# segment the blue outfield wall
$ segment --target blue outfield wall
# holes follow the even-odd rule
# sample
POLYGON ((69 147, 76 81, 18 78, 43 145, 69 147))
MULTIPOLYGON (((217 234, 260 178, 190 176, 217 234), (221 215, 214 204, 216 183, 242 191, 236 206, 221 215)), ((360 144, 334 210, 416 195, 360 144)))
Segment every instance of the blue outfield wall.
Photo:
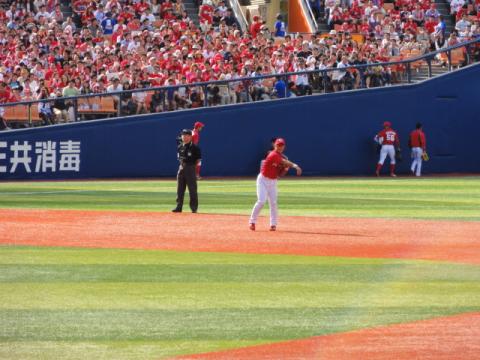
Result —
POLYGON ((478 110, 480 103, 480 65, 474 65, 450 74, 443 75, 421 84, 398 87, 374 89, 238 105, 88 122, 12 131, 0 132, 0 179, 55 179, 161 177, 174 177, 177 169, 175 138, 182 128, 190 128, 196 120, 207 124, 201 135, 201 145, 204 161, 203 176, 252 176, 257 173, 261 157, 268 148, 270 138, 277 136, 285 137, 287 144, 286 154, 304 168, 305 175, 372 175, 377 159, 373 139, 385 120, 390 120, 400 136, 404 161, 398 166, 398 173, 407 173, 409 169, 408 135, 418 120, 424 124, 431 161, 424 165, 424 173, 480 173, 480 118, 478 110))

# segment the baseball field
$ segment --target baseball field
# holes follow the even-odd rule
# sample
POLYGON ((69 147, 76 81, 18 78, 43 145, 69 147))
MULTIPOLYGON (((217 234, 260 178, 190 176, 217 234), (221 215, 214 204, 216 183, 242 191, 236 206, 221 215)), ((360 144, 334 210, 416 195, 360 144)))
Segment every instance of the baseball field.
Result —
POLYGON ((268 208, 264 209, 255 233, 248 229, 248 216, 255 200, 255 179, 203 180, 199 183, 199 214, 172 214, 176 189, 175 180, 145 181, 34 182, 0 183, 0 359, 357 359, 480 359, 480 177, 316 179, 286 177, 279 182, 280 221, 276 232, 268 232, 268 208))

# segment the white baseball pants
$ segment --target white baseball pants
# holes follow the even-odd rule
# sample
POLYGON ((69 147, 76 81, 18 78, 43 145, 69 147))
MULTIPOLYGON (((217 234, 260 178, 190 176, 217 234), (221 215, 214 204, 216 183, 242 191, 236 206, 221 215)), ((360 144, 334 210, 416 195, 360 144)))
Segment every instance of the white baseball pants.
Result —
POLYGON ((270 179, 266 177, 259 173, 256 184, 257 186, 257 201, 254 206, 251 215, 250 220, 250 224, 255 224, 262 209, 268 199, 270 210, 270 226, 277 226, 278 214, 278 207, 277 198, 278 194, 277 187, 277 179, 270 179))
POLYGON ((413 173, 414 171, 416 176, 421 176, 422 161, 423 149, 420 147, 415 147, 411 149, 412 154, 412 158, 413 160, 411 166, 411 170, 413 173))
POLYGON ((390 159, 390 164, 392 165, 396 164, 395 155, 395 149, 393 145, 382 145, 380 152, 379 164, 383 165, 385 160, 387 156, 388 155, 390 159))

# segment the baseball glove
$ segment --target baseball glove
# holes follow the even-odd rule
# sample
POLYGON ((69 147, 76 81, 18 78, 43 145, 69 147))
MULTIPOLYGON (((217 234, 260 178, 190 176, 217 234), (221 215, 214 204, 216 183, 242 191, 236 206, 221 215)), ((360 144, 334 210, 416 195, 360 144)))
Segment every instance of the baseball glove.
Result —
POLYGON ((429 160, 429 156, 427 152, 423 152, 422 157, 423 161, 427 161, 429 160))

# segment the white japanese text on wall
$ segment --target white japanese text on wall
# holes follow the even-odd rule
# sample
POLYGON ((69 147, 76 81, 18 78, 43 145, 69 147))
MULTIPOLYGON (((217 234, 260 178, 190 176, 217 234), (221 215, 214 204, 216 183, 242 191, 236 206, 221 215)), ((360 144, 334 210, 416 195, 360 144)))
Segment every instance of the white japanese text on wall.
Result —
POLYGON ((0 141, 0 173, 14 173, 22 171, 29 173, 45 173, 68 172, 80 172, 81 142, 72 140, 60 141, 34 141, 36 142, 14 140, 9 142, 5 141, 0 141))

